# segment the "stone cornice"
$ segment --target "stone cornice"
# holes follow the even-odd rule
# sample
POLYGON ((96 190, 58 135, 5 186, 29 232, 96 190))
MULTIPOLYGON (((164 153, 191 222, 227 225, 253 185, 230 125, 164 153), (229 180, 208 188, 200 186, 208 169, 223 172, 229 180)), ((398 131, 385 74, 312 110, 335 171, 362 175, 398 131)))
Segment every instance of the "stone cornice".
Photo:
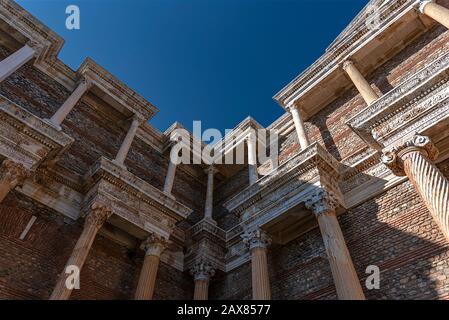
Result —
POLYGON ((295 156, 280 166, 275 173, 264 177, 260 179, 253 185, 248 187, 234 197, 226 201, 224 205, 230 212, 240 213, 262 198, 273 192, 278 188, 301 175, 309 171, 317 168, 321 166, 326 166, 328 173, 338 180, 340 175, 340 163, 332 157, 320 144, 314 143, 306 149, 300 152, 295 156))
POLYGON ((142 201, 155 208, 161 213, 166 214, 171 217, 176 221, 180 221, 186 218, 192 213, 192 209, 189 208, 168 196, 160 190, 152 186, 143 180, 137 177, 124 168, 103 157, 101 157, 99 161, 93 166, 85 176, 86 185, 85 186, 86 190, 90 189, 100 180, 105 180, 117 186, 125 192, 133 195, 142 201))
POLYGON ((403 126, 415 122, 425 115, 441 102, 449 98, 448 82, 449 76, 449 54, 446 54, 405 80, 399 85, 348 121, 347 124, 363 139, 370 145, 379 150, 385 147, 386 140, 391 139, 388 137, 397 132, 403 131, 403 126))
MULTIPOLYGON (((406 0, 393 1, 388 5, 381 6, 379 13, 379 27, 371 31, 364 20, 355 20, 350 26, 348 30, 339 37, 332 47, 327 50, 325 54, 296 78, 276 95, 273 98, 283 106, 286 105, 287 100, 296 92, 303 94, 312 87, 331 70, 338 67, 354 50, 367 40, 380 33, 390 24, 399 13, 411 10, 415 10, 416 4, 420 1, 406 0)), ((379 1, 371 1, 370 5, 379 1)))

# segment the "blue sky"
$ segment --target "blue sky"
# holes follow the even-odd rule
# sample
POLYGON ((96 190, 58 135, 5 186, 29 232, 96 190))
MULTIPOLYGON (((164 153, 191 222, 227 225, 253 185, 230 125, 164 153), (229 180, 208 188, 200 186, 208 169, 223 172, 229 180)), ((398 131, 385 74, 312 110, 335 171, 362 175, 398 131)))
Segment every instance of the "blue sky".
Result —
POLYGON ((194 120, 202 120, 202 128, 216 128, 222 131, 232 128, 249 115, 266 127, 284 112, 271 97, 318 58, 335 38, 366 4, 368 0, 80 0, 19 0, 18 3, 65 39, 66 43, 60 55, 61 59, 76 70, 85 57, 89 56, 159 108, 159 112, 149 123, 163 131, 175 121, 179 121, 190 129, 194 120), (81 30, 67 30, 65 26, 65 8, 71 4, 78 5, 81 12, 81 30))

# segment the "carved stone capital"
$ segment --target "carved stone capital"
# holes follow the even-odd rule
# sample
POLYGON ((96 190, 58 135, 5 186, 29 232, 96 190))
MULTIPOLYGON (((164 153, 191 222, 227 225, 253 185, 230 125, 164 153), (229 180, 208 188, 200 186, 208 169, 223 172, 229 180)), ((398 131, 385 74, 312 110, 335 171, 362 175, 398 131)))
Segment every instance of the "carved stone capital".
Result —
POLYGON ((439 153, 436 147, 433 143, 429 137, 416 134, 413 138, 407 141, 401 145, 395 147, 390 150, 384 152, 381 158, 382 162, 393 171, 394 174, 400 176, 404 176, 405 174, 403 166, 403 160, 412 152, 420 152, 430 160, 433 161, 437 159, 439 153))
POLYGON ((44 47, 41 43, 33 39, 31 39, 27 41, 26 45, 35 51, 34 55, 35 57, 37 56, 43 51, 44 47))
POLYGON ((112 210, 108 207, 104 205, 98 203, 94 203, 91 207, 90 212, 86 215, 85 220, 85 224, 88 225, 92 225, 99 229, 101 228, 106 221, 112 214, 112 210))
POLYGON ((190 273, 194 278, 195 281, 201 281, 199 280, 209 281, 211 277, 215 276, 215 269, 211 263, 205 261, 201 261, 197 263, 191 268, 190 273))
POLYGON ((430 3, 434 3, 434 1, 432 0, 426 0, 424 1, 420 1, 418 7, 419 12, 423 14, 424 14, 424 10, 425 6, 429 4, 430 3))
POLYGON ((243 240, 244 243, 248 246, 250 250, 258 248, 266 248, 271 244, 272 240, 270 236, 267 233, 260 229, 256 229, 258 230, 251 231, 247 231, 241 236, 243 240))
POLYGON ((354 66, 354 62, 350 59, 349 59, 345 60, 345 61, 341 63, 341 67, 345 72, 349 67, 354 66))
POLYGON ((5 183, 9 184, 12 188, 23 184, 26 179, 30 176, 30 172, 21 164, 8 159, 7 159, 2 162, 0 169, 0 183, 4 184, 5 183))
POLYGON ((218 172, 218 169, 217 169, 212 165, 208 166, 204 171, 205 173, 209 175, 210 174, 214 175, 214 174, 218 172))
POLYGON ((92 80, 89 78, 85 76, 82 76, 78 81, 78 86, 86 86, 87 89, 90 89, 93 85, 92 80))
POLYGON ((170 242, 170 241, 163 237, 159 235, 155 234, 150 234, 147 239, 144 240, 141 245, 140 248, 146 252, 144 253, 148 256, 150 255, 160 257, 163 251, 169 246, 170 242))
POLYGON ((316 217, 326 213, 335 211, 339 204, 337 199, 334 194, 323 189, 321 189, 315 193, 308 198, 305 202, 305 206, 313 212, 316 217))

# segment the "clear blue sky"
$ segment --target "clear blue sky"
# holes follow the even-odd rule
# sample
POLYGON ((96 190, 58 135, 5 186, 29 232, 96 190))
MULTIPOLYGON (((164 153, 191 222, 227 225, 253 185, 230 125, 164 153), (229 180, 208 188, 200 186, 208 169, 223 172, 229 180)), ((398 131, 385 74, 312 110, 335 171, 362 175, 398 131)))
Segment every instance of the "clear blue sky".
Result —
POLYGON ((163 131, 177 120, 190 129, 194 120, 201 120, 203 128, 216 128, 222 130, 232 128, 249 115, 266 127, 284 113, 271 97, 320 56, 326 48, 366 4, 368 0, 80 0, 23 0, 17 2, 65 39, 66 43, 60 55, 61 59, 76 70, 85 57, 89 56, 159 108, 160 112, 149 122, 163 131), (81 30, 67 30, 65 26, 65 8, 71 4, 79 5, 81 13, 81 30))

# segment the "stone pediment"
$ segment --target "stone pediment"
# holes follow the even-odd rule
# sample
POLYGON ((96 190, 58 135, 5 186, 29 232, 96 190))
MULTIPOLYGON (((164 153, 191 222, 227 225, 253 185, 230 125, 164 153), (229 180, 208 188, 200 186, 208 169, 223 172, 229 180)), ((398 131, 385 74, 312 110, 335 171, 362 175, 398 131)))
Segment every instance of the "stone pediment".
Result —
POLYGON ((381 150, 408 138, 417 132, 423 132, 436 123, 449 117, 449 54, 446 54, 414 74, 354 117, 347 123, 359 136, 375 149, 381 150))
POLYGON ((102 157, 89 171, 85 176, 85 186, 86 194, 82 211, 86 212, 92 203, 100 203, 111 208, 114 214, 132 225, 148 232, 155 232, 163 236, 168 237, 174 229, 176 223, 185 219, 192 211, 192 210, 131 173, 127 170, 108 159, 102 157))
POLYGON ((15 162, 23 164, 26 169, 34 170, 45 162, 48 163, 58 157, 64 150, 70 146, 73 141, 71 137, 56 129, 21 107, 0 95, 0 155, 5 158, 8 158, 15 162))

